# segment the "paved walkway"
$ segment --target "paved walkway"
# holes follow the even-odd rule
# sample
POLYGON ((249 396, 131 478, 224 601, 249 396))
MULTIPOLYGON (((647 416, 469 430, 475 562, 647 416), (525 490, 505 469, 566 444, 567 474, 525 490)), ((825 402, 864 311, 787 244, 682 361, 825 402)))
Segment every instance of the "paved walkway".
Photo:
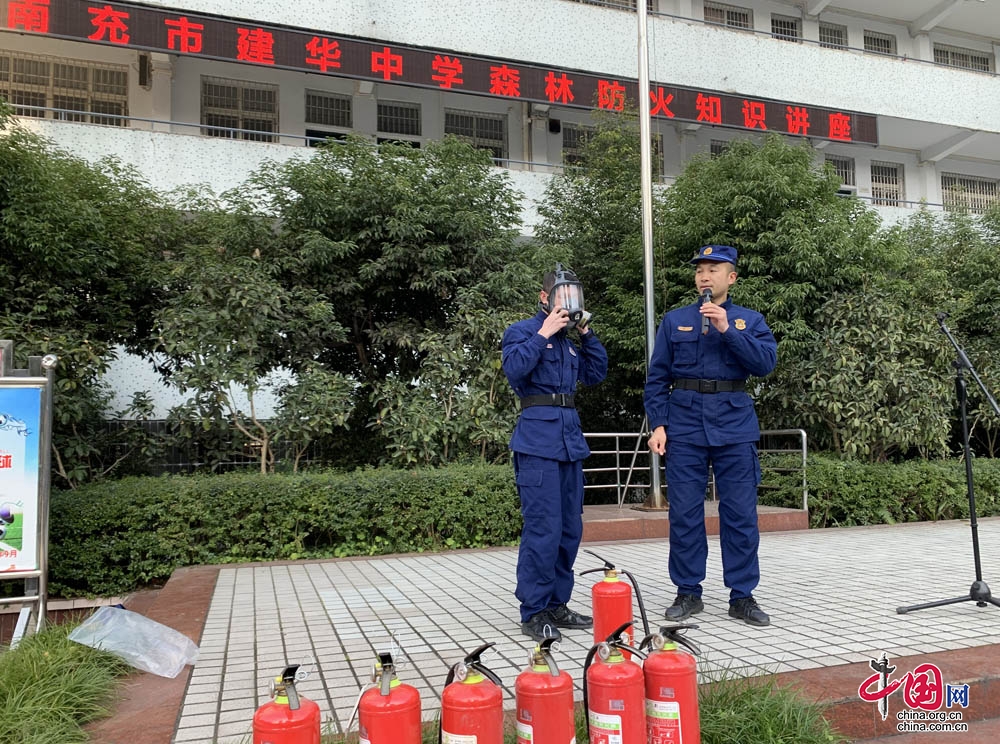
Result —
MULTIPOLYGON (((268 680, 287 663, 301 663, 310 674, 298 690, 319 704, 331 732, 344 731, 361 686, 368 681, 375 651, 396 649, 401 679, 420 690, 425 719, 434 719, 448 668, 483 641, 498 644, 486 662, 503 680, 505 706, 512 707, 514 678, 524 668, 532 641, 520 634, 513 590, 516 548, 244 566, 219 567, 200 642, 201 658, 190 675, 172 742, 247 742, 254 710, 267 699, 268 680)), ((813 675, 854 663, 847 686, 861 684, 868 661, 884 652, 892 659, 978 647, 995 655, 1000 643, 1000 608, 967 602, 898 616, 896 606, 966 595, 975 576, 968 522, 957 521, 862 528, 762 533, 760 556, 764 580, 756 595, 773 620, 769 628, 753 628, 728 617, 718 538, 711 537, 704 612, 696 618, 701 628, 690 634, 705 650, 698 667, 705 680, 723 670, 744 675, 813 670, 813 675)), ((583 545, 635 573, 654 627, 674 594, 665 572, 667 545, 663 539, 583 545)), ((1000 585, 1000 519, 980 521, 984 580, 1000 585)), ((591 643, 589 632, 566 632, 558 658, 576 681, 579 700, 582 662, 591 643)), ((591 576, 578 581, 573 606, 587 610, 591 576)), ((597 560, 581 552, 577 570, 600 566, 597 560)))

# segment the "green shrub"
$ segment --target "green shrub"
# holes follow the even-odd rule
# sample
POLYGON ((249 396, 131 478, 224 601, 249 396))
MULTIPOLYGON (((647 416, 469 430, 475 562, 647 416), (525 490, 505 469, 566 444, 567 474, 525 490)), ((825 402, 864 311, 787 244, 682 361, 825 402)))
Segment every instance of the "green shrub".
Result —
MULTIPOLYGON (((964 462, 960 460, 913 460, 900 463, 870 463, 837 459, 827 455, 810 455, 807 468, 810 520, 810 527, 834 527, 969 518, 969 511, 964 462)), ((973 467, 977 515, 982 517, 1000 515, 1000 461, 989 459, 974 459, 973 467)), ((778 506, 798 506, 801 502, 801 473, 771 472, 765 474, 760 503, 778 506)))
POLYGON ((0 652, 0 740, 6 744, 69 744, 91 740, 81 726, 86 723, 108 715, 113 705, 118 678, 129 673, 129 667, 122 661, 109 653, 75 643, 67 638, 72 625, 49 627, 40 633, 28 636, 14 649, 0 652))
POLYGON ((438 469, 403 470, 384 468, 342 473, 314 473, 263 476, 253 473, 136 478, 91 484, 70 492, 54 493, 51 505, 50 590, 55 596, 114 595, 166 581, 175 568, 190 565, 380 554, 512 544, 518 538, 521 522, 511 467, 504 465, 459 465, 438 469))

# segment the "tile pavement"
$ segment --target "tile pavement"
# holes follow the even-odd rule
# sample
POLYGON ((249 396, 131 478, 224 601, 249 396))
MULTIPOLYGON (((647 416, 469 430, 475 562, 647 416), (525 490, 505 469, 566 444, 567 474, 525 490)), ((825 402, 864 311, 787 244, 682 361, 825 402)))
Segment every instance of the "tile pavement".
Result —
MULTIPOLYGON (((425 719, 434 719, 448 667, 481 642, 497 643, 486 662, 503 680, 505 707, 513 707, 513 680, 525 665, 531 641, 519 633, 513 588, 516 548, 351 559, 219 567, 200 639, 201 655, 189 678, 171 742, 246 743, 254 710, 267 699, 267 681, 287 663, 301 663, 310 674, 298 690, 319 704, 330 731, 344 731, 361 686, 368 680, 375 651, 397 648, 400 678, 420 691, 425 719)), ((968 522, 955 521, 860 528, 762 533, 760 554, 763 582, 756 595, 773 620, 770 628, 752 628, 726 616, 728 591, 723 588, 718 538, 710 537, 708 574, 705 584, 706 611, 696 618, 700 628, 690 634, 704 649, 698 666, 704 680, 725 669, 743 675, 801 672, 812 680, 850 664, 847 687, 861 683, 868 660, 884 652, 892 659, 930 654, 945 659, 947 652, 996 653, 1000 639, 1000 607, 978 608, 972 601, 898 616, 895 607, 967 594, 975 575, 968 522)), ((583 545, 635 573, 654 627, 674 595, 665 570, 667 546, 663 539, 583 545)), ((984 580, 1000 586, 1000 518, 979 521, 984 580)), ((566 632, 558 658, 575 679, 580 699, 582 662, 592 640, 587 632, 566 632)), ((580 610, 589 606, 589 578, 578 581, 573 604, 580 610)), ((600 565, 596 558, 580 553, 577 570, 600 565)))

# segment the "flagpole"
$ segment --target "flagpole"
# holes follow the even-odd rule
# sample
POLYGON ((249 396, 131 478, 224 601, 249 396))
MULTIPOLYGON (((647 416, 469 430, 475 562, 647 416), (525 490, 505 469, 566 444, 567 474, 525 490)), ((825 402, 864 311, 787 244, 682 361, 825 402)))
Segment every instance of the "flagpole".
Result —
MULTIPOLYGON (((652 356, 655 337, 655 294, 653 268, 652 170, 648 51, 647 40, 647 0, 636 0, 638 24, 638 70, 641 180, 641 214, 643 253, 646 347, 647 368, 652 356)), ((656 453, 650 451, 650 487, 644 502, 638 509, 645 510, 667 510, 661 480, 661 457, 656 453)))

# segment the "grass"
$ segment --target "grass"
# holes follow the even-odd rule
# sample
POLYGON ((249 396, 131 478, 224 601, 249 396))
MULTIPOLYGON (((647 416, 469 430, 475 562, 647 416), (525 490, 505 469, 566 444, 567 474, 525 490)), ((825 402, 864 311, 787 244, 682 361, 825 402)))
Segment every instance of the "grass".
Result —
MULTIPOLYGON (((699 686, 699 707, 702 744, 732 744, 738 742, 757 744, 843 744, 846 740, 835 732, 824 718, 822 706, 804 699, 791 690, 778 686, 771 677, 743 677, 729 671, 715 673, 715 680, 699 686)), ((589 742, 583 710, 578 705, 576 742, 584 744, 589 742)), ((325 735, 322 739, 323 744, 352 744, 357 742, 357 733, 347 735, 325 735)), ((436 727, 429 726, 425 729, 422 744, 438 744, 438 735, 436 727)), ((504 744, 517 744, 512 722, 508 719, 505 727, 504 744)))
POLYGON ((0 742, 7 744, 72 744, 88 742, 89 738, 82 726, 88 722, 108 715, 113 705, 118 678, 128 673, 130 668, 114 656, 70 641, 67 637, 73 626, 64 625, 47 628, 43 632, 26 637, 14 650, 4 648, 0 655, 0 742))

